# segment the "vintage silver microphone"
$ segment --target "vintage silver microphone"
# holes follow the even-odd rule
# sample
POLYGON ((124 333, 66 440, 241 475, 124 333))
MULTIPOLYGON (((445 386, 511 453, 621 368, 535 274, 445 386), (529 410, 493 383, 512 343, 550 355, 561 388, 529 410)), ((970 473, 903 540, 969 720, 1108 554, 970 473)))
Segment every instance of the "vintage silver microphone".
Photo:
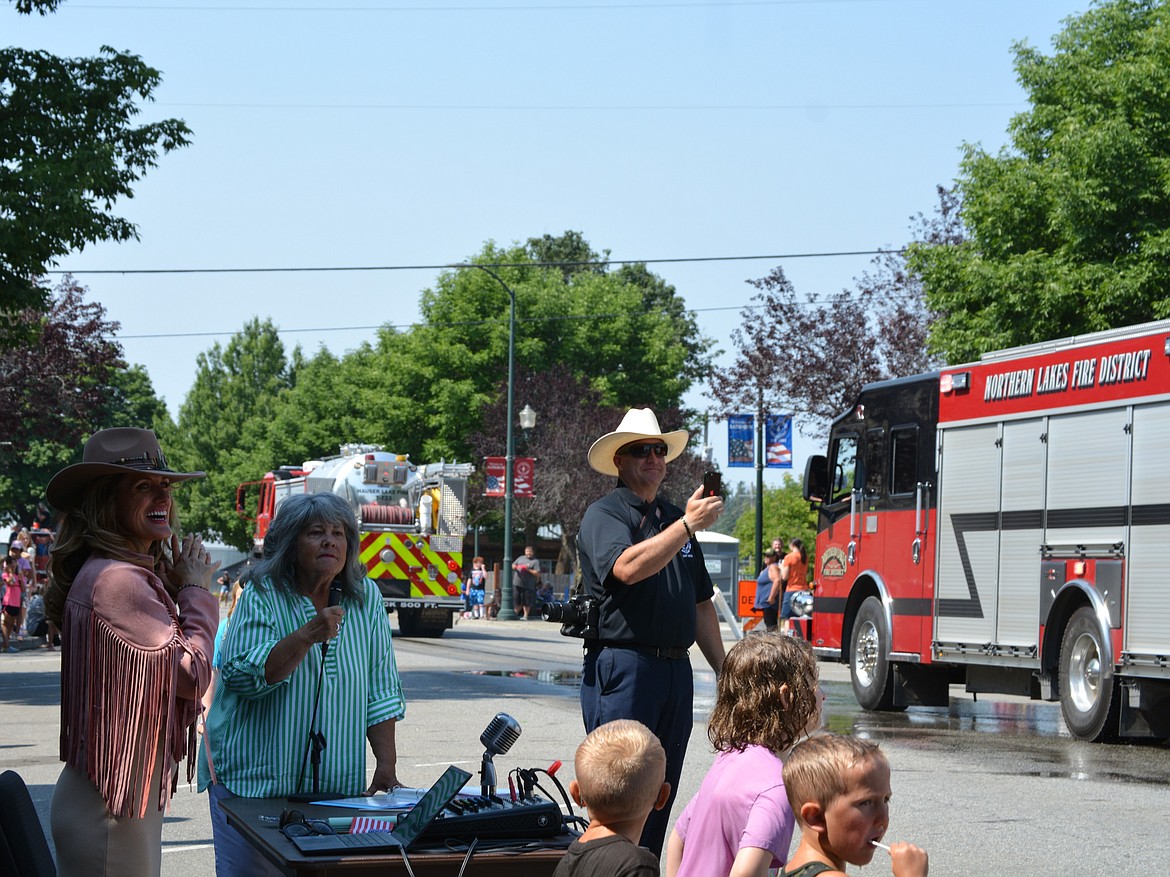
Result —
POLYGON ((480 737, 481 744, 485 746, 481 769, 481 794, 485 796, 494 794, 496 789, 496 773, 493 760, 494 755, 507 753, 522 732, 520 726, 514 718, 505 713, 498 713, 491 721, 480 737))

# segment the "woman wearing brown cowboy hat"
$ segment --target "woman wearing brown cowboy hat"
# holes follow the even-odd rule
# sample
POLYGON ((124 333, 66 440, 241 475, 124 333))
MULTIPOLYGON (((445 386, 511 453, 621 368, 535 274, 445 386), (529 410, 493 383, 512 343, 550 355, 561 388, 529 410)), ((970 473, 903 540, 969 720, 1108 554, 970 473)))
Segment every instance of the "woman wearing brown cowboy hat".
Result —
POLYGON ((208 588, 216 567, 196 535, 179 539, 171 492, 176 483, 205 474, 171 471, 152 430, 119 428, 97 431, 86 443, 82 462, 62 469, 49 482, 45 495, 63 515, 50 561, 52 581, 45 600, 48 617, 60 624, 62 640, 61 679, 62 703, 61 759, 66 762, 52 798, 51 821, 60 877, 107 875, 156 877, 160 873, 162 814, 174 788, 177 763, 187 756, 188 782, 193 772, 194 724, 201 695, 208 684, 218 605, 208 588))

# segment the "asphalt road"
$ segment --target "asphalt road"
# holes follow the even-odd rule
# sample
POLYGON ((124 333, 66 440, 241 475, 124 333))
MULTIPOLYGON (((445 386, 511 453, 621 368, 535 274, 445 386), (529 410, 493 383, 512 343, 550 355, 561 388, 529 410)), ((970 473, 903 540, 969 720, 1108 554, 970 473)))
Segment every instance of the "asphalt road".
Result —
MULTIPOLYGON (((892 762, 893 800, 889 838, 915 841, 930 851, 932 875, 978 875, 1003 872, 1025 875, 1111 875, 1161 873, 1170 856, 1165 814, 1170 811, 1170 750, 1163 746, 1098 746, 1072 740, 1062 726, 1057 705, 1012 698, 974 699, 954 687, 950 708, 914 709, 898 714, 865 714, 853 702, 846 667, 821 665, 829 703, 828 727, 835 731, 864 734, 880 742, 892 762)), ((394 640, 409 710, 398 731, 399 777, 410 785, 427 786, 450 762, 478 772, 482 751, 478 736, 498 710, 512 714, 524 729, 512 751, 495 759, 500 776, 515 766, 546 768, 558 759, 566 763, 559 776, 565 785, 572 774, 572 754, 583 733, 576 697, 581 642, 560 637, 557 626, 538 622, 463 622, 439 640, 394 640)), ((0 769, 15 769, 25 777, 46 824, 49 801, 58 772, 58 653, 30 650, 0 657, 0 769)), ((214 873, 206 798, 181 784, 164 827, 163 874, 167 877, 203 877, 214 873)), ((713 758, 703 724, 713 696, 713 678, 694 649, 696 673, 696 718, 680 798, 693 795, 713 758)), ((880 852, 869 867, 850 871, 862 875, 889 874, 888 862, 880 852)))

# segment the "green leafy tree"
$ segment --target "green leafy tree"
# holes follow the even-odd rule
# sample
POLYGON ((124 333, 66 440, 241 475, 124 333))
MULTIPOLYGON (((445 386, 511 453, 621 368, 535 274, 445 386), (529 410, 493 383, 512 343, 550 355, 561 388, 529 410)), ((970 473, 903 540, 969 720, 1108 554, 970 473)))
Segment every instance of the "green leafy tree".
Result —
POLYGON ((129 221, 111 213, 116 200, 134 195, 132 187, 157 161, 159 155, 188 144, 190 131, 184 122, 173 118, 134 127, 132 120, 139 111, 138 101, 150 100, 161 75, 135 55, 103 47, 95 58, 62 59, 46 52, 10 48, 0 49, 0 222, 0 307, 7 309, 45 303, 44 291, 35 281, 58 257, 97 241, 138 239, 138 229, 129 221))
MULTIPOLYGON (((422 323, 406 331, 379 329, 376 340, 338 358, 324 350, 306 361, 296 354, 290 368, 274 353, 275 327, 252 325, 221 352, 218 346, 201 359, 196 383, 182 408, 176 442, 189 466, 208 470, 209 478, 184 492, 184 524, 244 548, 248 543, 247 525, 234 514, 235 485, 257 479, 274 467, 337 452, 340 442, 373 442, 418 461, 478 461, 472 436, 481 430, 487 409, 504 405, 511 300, 504 282, 517 298, 517 374, 542 375, 559 368, 576 387, 569 400, 587 399, 590 407, 621 412, 627 407, 650 405, 661 415, 673 411, 681 423, 680 398, 707 365, 709 344, 672 289, 641 267, 611 272, 577 232, 537 239, 505 251, 489 244, 472 261, 492 266, 493 275, 473 267, 443 272, 435 288, 422 292, 422 323), (240 345, 259 350, 248 367, 229 356, 240 345), (538 260, 567 264, 540 268, 538 260)), ((565 417, 548 417, 547 427, 571 430, 565 417)), ((551 513, 538 524, 558 521, 551 513)))
POLYGON ((22 343, 0 349, 0 410, 12 412, 0 437, 0 508, 13 512, 25 524, 38 517, 47 480, 60 466, 80 461, 83 440, 96 430, 112 426, 165 426, 169 419, 142 366, 126 367, 119 344, 110 339, 118 324, 106 320, 102 305, 85 301, 86 289, 67 276, 51 291, 47 311, 32 305, 10 314, 22 343))
POLYGON ((253 319, 222 348, 218 343, 198 357, 195 381, 181 407, 175 430, 162 441, 175 467, 207 471, 207 478, 187 482, 176 494, 185 531, 196 531, 246 551, 252 542, 248 524, 235 513, 235 497, 238 484, 258 479, 271 468, 268 436, 280 393, 290 388, 295 378, 272 320, 253 319))
MULTIPOLYGON (((795 536, 802 539, 811 559, 815 545, 817 518, 816 513, 810 510, 809 503, 803 498, 800 480, 786 474, 782 487, 765 488, 763 498, 763 543, 760 547, 760 551, 770 547, 772 539, 778 536, 782 538, 787 549, 787 542, 795 536)), ((732 534, 740 541, 740 556, 752 564, 757 553, 755 545, 755 512, 753 504, 741 513, 735 523, 732 534)))
MULTIPOLYGON (((525 534, 524 542, 534 542, 538 528, 552 524, 560 534, 561 546, 557 572, 566 572, 576 567, 575 539, 587 507, 613 489, 617 479, 597 473, 587 463, 588 450, 596 439, 618 427, 626 408, 604 405, 599 392, 585 379, 574 375, 567 365, 557 364, 538 372, 523 368, 516 375, 515 408, 529 404, 537 413, 536 426, 528 433, 515 427, 514 439, 518 455, 537 459, 533 498, 513 498, 514 526, 525 534)), ((491 404, 485 409, 483 427, 471 436, 473 458, 478 462, 485 456, 504 456, 506 445, 506 383, 501 383, 491 404)), ((669 464, 661 494, 682 507, 698 485, 706 465, 694 453, 686 453, 669 464)), ((470 515, 494 526, 500 525, 504 499, 483 496, 483 475, 478 472, 468 504, 470 515)), ((676 407, 656 411, 663 431, 686 427, 684 413, 676 407)))
POLYGON ((755 492, 747 482, 738 481, 733 484, 725 482, 725 511, 711 529, 728 536, 734 536, 735 525, 743 514, 750 512, 754 515, 755 499, 755 492))
MULTIPOLYGON (((926 350, 926 338, 933 314, 926 304, 920 278, 911 270, 902 251, 887 250, 873 260, 871 269, 855 280, 854 288, 822 298, 816 294, 800 296, 779 265, 763 278, 747 281, 759 291, 741 312, 742 325, 731 333, 737 356, 729 367, 712 369, 708 379, 716 415, 725 417, 733 413, 793 413, 796 427, 807 436, 824 436, 832 419, 847 407, 864 383, 928 371, 938 362, 926 350)), ((915 241, 950 246, 963 240, 955 192, 938 187, 939 202, 932 216, 913 216, 911 229, 915 241)))
POLYGON ((1170 7, 1162 0, 1103 0, 1081 15, 1068 18, 1049 56, 1024 43, 1014 45, 1015 70, 1032 106, 1009 123, 1010 144, 993 156, 977 145, 966 144, 957 184, 966 239, 958 243, 924 243, 912 247, 908 264, 923 280, 929 305, 940 315, 930 331, 930 347, 952 362, 968 361, 989 350, 1170 316, 1170 67, 1170 7))
POLYGON ((510 290, 516 295, 516 367, 539 371, 561 363, 598 393, 600 405, 617 408, 648 405, 658 410, 680 407, 682 396, 709 364, 709 344, 672 289, 643 270, 611 271, 585 265, 580 269, 535 266, 534 254, 546 260, 602 262, 573 231, 559 238, 549 238, 504 250, 490 243, 469 262, 492 266, 493 275, 475 268, 452 269, 441 274, 434 288, 423 291, 420 303, 422 322, 407 333, 381 331, 372 359, 382 373, 385 389, 370 416, 378 418, 397 447, 419 460, 470 458, 469 436, 481 425, 483 408, 495 399, 498 385, 507 378, 510 290))
POLYGON ((372 347, 363 345, 339 358, 323 348, 311 358, 293 366, 293 386, 280 392, 261 450, 267 461, 266 467, 252 476, 257 479, 263 472, 281 465, 298 465, 304 461, 337 454, 342 443, 376 443, 386 445, 388 450, 396 451, 380 417, 383 396, 391 382, 380 371, 380 364, 372 347))

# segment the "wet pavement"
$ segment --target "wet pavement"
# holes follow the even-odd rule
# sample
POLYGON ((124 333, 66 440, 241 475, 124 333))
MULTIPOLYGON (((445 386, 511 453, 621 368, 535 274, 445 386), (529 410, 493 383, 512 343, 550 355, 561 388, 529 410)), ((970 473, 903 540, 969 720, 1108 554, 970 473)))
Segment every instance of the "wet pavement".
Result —
MULTIPOLYGON (((984 696, 978 699, 956 687, 948 707, 911 707, 902 712, 869 712, 860 708, 854 699, 846 667, 822 664, 822 681, 827 697, 826 729, 897 743, 917 750, 936 753, 981 751, 992 774, 1133 784, 1170 785, 1170 748, 1160 743, 1088 744, 1073 738, 1065 727, 1058 704, 1014 698, 1006 700, 984 696)), ((470 670, 468 675, 528 680, 570 691, 575 697, 581 683, 580 670, 470 670)), ((697 667, 695 679, 694 721, 705 723, 714 704, 714 676, 697 667)))
MULTIPOLYGON (((828 729, 874 738, 891 759, 893 791, 889 840, 912 840, 930 850, 932 877, 1011 872, 1028 875, 1105 875, 1159 873, 1170 852, 1164 814, 1170 811, 1170 751, 1165 746, 1088 744, 1070 737, 1064 728, 1058 705, 1008 697, 975 697, 954 686, 948 708, 913 707, 901 713, 868 713, 854 702, 847 666, 824 663, 819 666, 828 698, 828 729)), ((478 735, 498 710, 514 715, 524 732, 499 766, 543 766, 563 760, 562 781, 571 777, 572 754, 583 733, 577 695, 580 682, 581 642, 560 637, 552 625, 510 622, 465 622, 439 640, 394 640, 408 702, 407 716, 398 732, 399 776, 412 785, 424 784, 450 762, 477 770, 482 752, 478 735)), ((32 648, 0 658, 0 769, 16 768, 28 781, 38 808, 45 814, 59 767, 56 753, 59 654, 32 648)), ((163 877, 211 877, 210 827, 206 799, 181 783, 164 828, 163 877)), ((695 722, 679 791, 682 801, 694 794, 713 759, 705 725, 714 697, 714 677, 697 651, 691 652, 696 688, 695 722)), ((858 877, 889 874, 889 860, 878 857, 868 867, 849 870, 858 877)))

